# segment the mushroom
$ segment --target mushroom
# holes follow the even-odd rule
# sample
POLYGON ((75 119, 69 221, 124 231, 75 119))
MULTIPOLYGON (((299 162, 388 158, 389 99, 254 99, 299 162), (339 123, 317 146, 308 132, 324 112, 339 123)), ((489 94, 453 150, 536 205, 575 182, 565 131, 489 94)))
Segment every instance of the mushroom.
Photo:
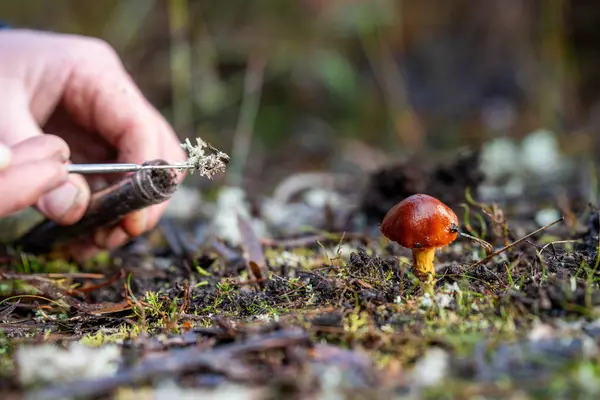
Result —
POLYGON ((436 249, 447 246, 458 237, 458 218, 451 208, 439 200, 426 194, 415 194, 403 200, 390 209, 384 218, 380 228, 381 234, 404 247, 412 250, 413 262, 413 273, 422 281, 431 281, 435 277, 434 258, 436 249))

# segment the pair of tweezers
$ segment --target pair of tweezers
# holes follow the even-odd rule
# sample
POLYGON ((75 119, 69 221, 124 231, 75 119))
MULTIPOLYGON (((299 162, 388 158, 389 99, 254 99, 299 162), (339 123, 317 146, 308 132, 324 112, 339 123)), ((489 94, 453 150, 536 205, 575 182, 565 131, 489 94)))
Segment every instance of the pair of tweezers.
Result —
POLYGON ((89 174, 123 173, 130 172, 134 172, 142 170, 171 169, 178 169, 180 170, 194 168, 194 166, 190 164, 176 164, 156 165, 146 164, 124 163, 107 163, 103 164, 68 164, 68 173, 89 174))

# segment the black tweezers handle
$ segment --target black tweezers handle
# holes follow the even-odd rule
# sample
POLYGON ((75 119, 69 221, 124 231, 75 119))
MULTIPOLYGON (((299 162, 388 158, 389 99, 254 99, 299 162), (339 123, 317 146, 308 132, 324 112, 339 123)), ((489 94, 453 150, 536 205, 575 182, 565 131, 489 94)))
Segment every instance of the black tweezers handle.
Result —
MULTIPOLYGON (((126 215, 134 211, 168 200, 176 190, 178 182, 175 171, 167 169, 150 170, 146 169, 127 176, 118 183, 99 192, 93 194, 87 210, 81 220, 72 225, 60 225, 47 219, 36 226, 13 244, 13 246, 25 252, 36 254, 48 253, 57 246, 91 234, 98 228, 115 225, 126 215)), ((166 161, 156 160, 145 164, 162 165, 167 165, 166 161)))

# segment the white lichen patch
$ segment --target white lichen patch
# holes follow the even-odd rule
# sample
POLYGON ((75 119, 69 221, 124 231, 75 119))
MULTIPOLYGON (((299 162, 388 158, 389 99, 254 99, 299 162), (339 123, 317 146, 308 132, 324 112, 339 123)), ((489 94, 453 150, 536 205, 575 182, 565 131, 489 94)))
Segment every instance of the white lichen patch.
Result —
POLYGON ((278 265, 285 264, 291 267, 295 268, 299 268, 308 263, 309 263, 317 258, 311 258, 304 255, 294 253, 290 251, 282 251, 273 253, 275 254, 272 258, 273 264, 278 265))
POLYGON ((115 397, 116 400, 145 399, 164 400, 176 399, 179 400, 214 399, 227 400, 251 400, 263 398, 266 396, 263 388, 251 388, 241 385, 230 383, 226 383, 213 388, 191 388, 182 386, 177 382, 170 378, 165 378, 158 383, 155 388, 148 387, 144 388, 120 388, 115 397))
POLYGON ((18 379, 25 386, 42 383, 60 383, 89 378, 97 378, 111 376, 116 373, 121 357, 120 350, 117 345, 105 345, 101 347, 90 347, 77 342, 71 344, 69 348, 64 349, 52 344, 37 346, 24 346, 19 348, 16 353, 16 360, 18 367, 18 379))
POLYGON ((419 306, 424 309, 427 309, 433 306, 433 300, 431 299, 431 295, 428 293, 424 293, 424 294, 419 300, 419 306))
POLYGON ((433 386, 438 384, 447 376, 450 362, 450 355, 444 349, 437 347, 431 347, 420 360, 418 360, 412 372, 412 381, 414 386, 418 388, 433 386))
POLYGON ((246 198, 246 194, 243 189, 236 187, 223 187, 220 191, 216 203, 216 207, 213 211, 213 226, 215 234, 220 238, 235 246, 242 244, 242 237, 238 225, 238 214, 250 222, 253 230, 259 238, 269 237, 269 233, 265 222, 258 218, 252 218, 250 211, 250 206, 246 198))
POLYGON ((430 308, 435 305, 440 309, 452 308, 455 303, 455 300, 462 294, 461 290, 456 282, 450 284, 446 284, 446 286, 432 297, 429 293, 426 293, 420 298, 419 303, 420 307, 426 309, 430 308))
POLYGON ((190 166, 189 170, 192 175, 197 170, 201 175, 210 179, 215 175, 225 170, 230 158, 227 154, 216 149, 212 146, 205 142, 200 138, 196 138, 196 146, 192 145, 189 139, 186 139, 184 143, 181 144, 181 147, 188 152, 188 158, 186 164, 190 166))

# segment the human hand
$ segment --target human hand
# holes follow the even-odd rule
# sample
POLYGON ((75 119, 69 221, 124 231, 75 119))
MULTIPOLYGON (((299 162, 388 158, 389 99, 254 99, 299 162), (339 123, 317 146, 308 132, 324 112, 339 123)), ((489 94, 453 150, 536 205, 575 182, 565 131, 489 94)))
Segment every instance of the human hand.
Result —
MULTIPOLYGON (((0 85, 2 92, 0 99, 0 143, 16 147, 15 154, 21 154, 20 143, 42 137, 47 139, 52 134, 64 139, 70 148, 70 160, 75 163, 102 162, 131 162, 138 163, 159 158, 172 162, 180 162, 186 159, 177 137, 161 114, 149 104, 126 71, 114 50, 106 43, 97 39, 76 36, 24 30, 0 30, 0 85)), ((40 195, 33 203, 47 217, 61 224, 73 224, 83 216, 90 198, 90 186, 95 189, 93 180, 71 173, 61 185, 53 188, 49 181, 29 180, 21 167, 18 178, 26 183, 31 192, 40 195)), ((84 251, 87 255, 101 248, 111 248, 121 245, 131 237, 139 235, 156 225, 168 203, 163 203, 128 215, 117 227, 101 230, 85 241, 84 251)), ((28 157, 32 164, 25 169, 32 170, 40 158, 28 157)), ((23 207, 30 205, 19 201, 5 199, 0 202, 8 201, 23 207)), ((13 187, 7 186, 2 192, 13 193, 13 187)), ((113 175, 103 178, 107 180, 121 178, 113 175)), ((0 215, 5 215, 4 209, 0 207, 0 215)), ((43 158, 43 151, 37 155, 43 158)))
POLYGON ((7 215, 35 204, 37 200, 47 192, 55 189, 66 183, 69 177, 66 167, 66 162, 69 158, 70 151, 68 145, 61 139, 53 135, 43 135, 27 139, 11 147, 0 144, 0 185, 4 194, 0 203, 0 215, 7 215))

